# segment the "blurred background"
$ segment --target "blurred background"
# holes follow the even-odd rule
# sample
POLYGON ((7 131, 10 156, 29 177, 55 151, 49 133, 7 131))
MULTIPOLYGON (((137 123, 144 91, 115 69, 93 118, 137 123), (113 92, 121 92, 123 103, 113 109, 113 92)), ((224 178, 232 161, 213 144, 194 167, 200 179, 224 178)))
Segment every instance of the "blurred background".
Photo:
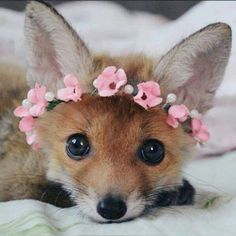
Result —
MULTIPOLYGON (((182 15, 184 13, 193 6, 199 2, 200 1, 111 1, 118 3, 126 8, 130 10, 137 10, 146 11, 152 13, 160 14, 170 19, 175 19, 182 15)), ((3 7, 11 9, 20 11, 24 10, 26 2, 28 2, 24 0, 12 1, 7 0, 9 1, 0 1, 0 7, 3 7)), ((67 1, 57 0, 59 1, 48 1, 46 2, 53 4, 51 5, 56 5, 67 1)))

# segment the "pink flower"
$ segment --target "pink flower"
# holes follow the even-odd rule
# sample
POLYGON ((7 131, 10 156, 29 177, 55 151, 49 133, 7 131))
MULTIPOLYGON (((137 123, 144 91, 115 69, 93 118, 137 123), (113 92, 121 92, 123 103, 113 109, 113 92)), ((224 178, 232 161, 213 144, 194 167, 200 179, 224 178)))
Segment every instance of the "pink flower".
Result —
POLYGON ((17 107, 14 111, 14 115, 21 118, 27 116, 29 116, 30 115, 29 110, 28 110, 24 107, 22 106, 17 107))
POLYGON ((19 129, 23 132, 28 132, 33 130, 31 129, 33 129, 35 125, 35 121, 33 117, 31 116, 26 116, 22 118, 19 123, 19 129))
POLYGON ((26 132, 26 140, 29 145, 31 145, 36 142, 36 134, 35 130, 33 130, 29 132, 26 132))
POLYGON ((39 149, 39 145, 36 141, 35 126, 35 119, 44 113, 47 103, 46 98, 45 100, 46 88, 45 86, 40 86, 36 83, 35 88, 30 89, 27 95, 27 99, 23 100, 22 106, 17 107, 14 111, 14 115, 18 117, 22 118, 19 123, 19 129, 26 134, 26 139, 28 144, 32 145, 34 150, 38 150, 39 149), (27 102, 27 106, 23 105, 25 100, 27 102))
POLYGON ((183 104, 179 105, 173 105, 169 108, 168 113, 167 124, 173 127, 173 128, 177 128, 179 124, 179 122, 183 122, 187 120, 189 113, 189 111, 187 107, 183 104))
POLYGON ((30 90, 27 95, 27 100, 30 105, 28 108, 21 106, 17 107, 14 111, 14 115, 18 117, 23 117, 30 116, 37 117, 41 116, 44 112, 47 104, 47 102, 45 98, 46 91, 46 87, 44 86, 40 86, 37 84, 36 83, 35 88, 31 89, 30 90))
MULTIPOLYGON (((19 123, 19 127, 20 131, 25 133, 26 135, 26 140, 29 145, 33 145, 32 146, 34 150, 38 150, 40 147, 40 146, 36 139, 37 137, 36 138, 35 123, 35 119, 31 116, 29 115, 22 118, 19 123)), ((18 110, 20 110, 19 108, 18 110)))
POLYGON ((118 69, 114 66, 109 66, 111 67, 106 67, 103 71, 97 78, 94 82, 93 84, 95 88, 97 88, 99 95, 103 97, 108 97, 113 95, 118 92, 119 88, 126 84, 127 82, 127 78, 125 73, 123 69, 118 69))
POLYGON ((198 140, 204 142, 206 142, 209 138, 210 137, 207 126, 203 124, 202 120, 200 119, 202 118, 195 118, 191 120, 192 133, 193 137, 198 140))
POLYGON ((62 100, 63 101, 67 102, 71 100, 75 102, 76 102, 79 100, 81 100, 82 93, 82 89, 78 80, 74 75, 70 74, 66 76, 65 75, 64 82, 65 85, 67 87, 59 90, 58 89, 57 95, 58 99, 62 100))
POLYGON ((34 150, 38 150, 40 147, 39 143, 37 141, 36 131, 34 130, 30 131, 32 132, 26 132, 26 140, 29 145, 33 145, 32 146, 34 150))
POLYGON ((146 109, 159 105, 162 101, 163 99, 160 97, 161 93, 159 84, 153 81, 150 81, 146 82, 140 83, 136 86, 138 87, 138 92, 136 96, 134 97, 134 101, 146 109))
POLYGON ((40 116, 45 112, 46 104, 36 104, 32 106, 29 110, 30 114, 35 117, 39 117, 40 116))
POLYGON ((45 86, 41 86, 36 83, 35 88, 32 89, 28 92, 27 97, 28 101, 33 104, 32 107, 29 108, 29 113, 34 117, 38 117, 42 115, 45 111, 45 110, 47 103, 46 98, 45 100, 46 88, 45 86))
POLYGON ((44 103, 46 103, 47 102, 45 98, 46 91, 46 87, 42 85, 41 87, 40 85, 36 83, 35 88, 29 90, 28 94, 27 95, 28 100, 33 104, 44 103))

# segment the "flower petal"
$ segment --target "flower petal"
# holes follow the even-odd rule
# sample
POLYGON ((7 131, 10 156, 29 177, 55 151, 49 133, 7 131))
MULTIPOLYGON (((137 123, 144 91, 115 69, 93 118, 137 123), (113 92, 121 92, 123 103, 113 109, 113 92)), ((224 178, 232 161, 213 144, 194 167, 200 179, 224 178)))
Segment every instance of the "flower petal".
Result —
POLYGON ((94 82, 93 84, 96 89, 98 90, 98 94, 103 97, 106 97, 111 96, 118 92, 119 88, 127 83, 127 78, 125 73, 123 69, 119 69, 116 73, 116 67, 112 66, 108 67, 106 67, 103 71, 97 78, 94 82))
POLYGON ((127 83, 127 80, 121 80, 117 82, 116 85, 116 90, 118 91, 120 88, 121 87, 127 83))
POLYGON ((163 99, 160 97, 151 97, 153 98, 149 98, 147 101, 147 106, 151 108, 152 107, 154 107, 158 105, 162 102, 163 99))
POLYGON ((197 118, 193 118, 191 122, 192 132, 193 137, 194 137, 199 140, 204 142, 208 140, 210 136, 208 130, 207 126, 203 124, 201 119, 197 118))
POLYGON ((105 68, 101 74, 105 76, 109 76, 114 74, 116 72, 117 68, 114 66, 109 66, 105 68))
POLYGON ((72 96, 74 92, 74 88, 70 87, 68 88, 59 89, 57 92, 57 95, 58 99, 62 100, 63 101, 68 102, 71 98, 71 94, 72 96))
POLYGON ((147 82, 140 83, 137 85, 138 91, 138 92, 134 98, 135 101, 138 101, 137 103, 142 104, 142 106, 146 108, 147 107, 154 107, 158 105, 162 102, 162 98, 158 96, 160 95, 160 89, 159 84, 153 81, 149 81, 147 82), (142 102, 141 102, 138 100, 142 100, 142 102), (144 95, 145 93, 145 97, 144 95), (145 106, 144 105, 145 102, 145 106))
POLYGON ((18 117, 22 117, 20 118, 27 116, 31 115, 30 114, 28 110, 22 106, 17 107, 14 111, 14 115, 18 117))
POLYGON ((142 85, 144 91, 145 91, 146 94, 149 94, 157 97, 161 95, 160 87, 158 83, 154 81, 148 81, 140 84, 142 85))
POLYGON ((77 78, 77 77, 72 74, 70 74, 64 77, 64 83, 66 86, 67 87, 74 87, 78 85, 79 83, 78 79, 77 78))
POLYGON ((34 117, 38 117, 40 116, 45 112, 46 104, 38 104, 34 105, 31 107, 29 111, 32 116, 34 117))
POLYGON ((194 136, 199 139, 200 139, 200 141, 206 142, 206 140, 207 142, 210 136, 208 132, 201 131, 194 136))
POLYGON ((27 98, 30 102, 35 104, 36 102, 37 104, 37 98, 36 93, 34 88, 32 89, 31 89, 28 91, 27 98))
POLYGON ((107 77, 103 75, 99 75, 95 81, 96 81, 95 85, 95 89, 96 88, 99 90, 103 90, 109 88, 110 83, 113 82, 114 82, 114 78, 112 77, 107 77))
POLYGON ((141 99, 141 97, 142 97, 144 92, 143 89, 142 85, 140 84, 137 85, 138 90, 138 94, 137 92, 136 96, 134 96, 134 99, 141 99))
POLYGON ((194 135, 200 130, 202 123, 200 119, 195 118, 191 120, 191 126, 193 135, 194 135))
POLYGON ((24 117, 20 120, 19 125, 19 129, 23 132, 28 132, 32 130, 34 128, 35 122, 34 118, 31 116, 26 116, 28 117, 24 117))
POLYGON ((178 120, 174 118, 174 117, 169 114, 167 119, 166 122, 167 124, 174 128, 177 128, 179 124, 178 120))
POLYGON ((36 91, 36 92, 38 103, 45 103, 45 105, 47 101, 46 101, 45 97, 46 91, 46 87, 42 85, 42 86, 39 87, 36 91))
POLYGON ((119 86, 121 86, 126 84, 127 82, 127 77, 125 71, 122 69, 118 69, 116 73, 116 76, 119 82, 122 82, 122 85, 119 86))
POLYGON ((27 95, 27 98, 31 103, 36 104, 40 102, 41 103, 46 103, 45 95, 46 93, 46 87, 42 85, 41 87, 40 85, 36 83, 35 88, 30 89, 27 95))
POLYGON ((26 134, 26 140, 29 145, 33 144, 36 140, 36 134, 37 133, 33 132, 30 134, 26 134))
POLYGON ((79 86, 75 88, 69 87, 58 90, 57 95, 58 99, 59 99, 66 102, 71 101, 78 102, 76 101, 81 100, 82 90, 79 86))
POLYGON ((141 99, 137 98, 135 99, 134 97, 134 101, 138 104, 145 108, 146 109, 148 109, 148 107, 146 103, 143 99, 139 98, 141 99))
POLYGON ((159 84, 155 82, 151 81, 149 82, 153 82, 151 86, 151 93, 155 96, 160 96, 161 94, 161 92, 159 84))
POLYGON ((180 105, 173 105, 169 108, 168 113, 169 114, 174 117, 177 118, 187 117, 186 116, 188 110, 186 106, 182 104, 180 105))
POLYGON ((105 89, 103 90, 98 90, 98 92, 99 96, 104 97, 109 97, 115 95, 117 91, 116 89, 105 89))
POLYGON ((75 94, 77 98, 77 100, 80 100, 83 92, 81 87, 80 84, 76 84, 78 85, 75 87, 75 94))

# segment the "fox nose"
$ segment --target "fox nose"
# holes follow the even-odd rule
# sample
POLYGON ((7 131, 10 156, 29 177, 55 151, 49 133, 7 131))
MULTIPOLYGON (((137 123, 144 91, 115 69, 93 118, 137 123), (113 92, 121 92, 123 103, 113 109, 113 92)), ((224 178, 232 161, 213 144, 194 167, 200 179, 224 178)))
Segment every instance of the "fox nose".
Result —
POLYGON ((97 208, 97 212, 104 218, 110 220, 117 220, 124 216, 127 210, 127 207, 125 202, 121 199, 117 197, 108 196, 106 197, 98 203, 97 208))

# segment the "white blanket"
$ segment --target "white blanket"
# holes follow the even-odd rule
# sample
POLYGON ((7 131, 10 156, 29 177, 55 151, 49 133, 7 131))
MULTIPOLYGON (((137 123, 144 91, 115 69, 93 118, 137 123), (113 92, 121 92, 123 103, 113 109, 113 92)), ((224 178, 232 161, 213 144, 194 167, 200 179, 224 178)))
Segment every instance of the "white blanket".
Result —
MULTIPOLYGON (((35 201, 14 201, 6 203, 0 203, 0 235, 89 235, 93 234, 100 235, 108 234, 119 235, 125 234, 134 235, 196 235, 236 235, 236 152, 231 151, 236 149, 236 114, 235 110, 236 102, 236 82, 235 78, 236 70, 235 40, 236 18, 236 2, 203 2, 197 5, 176 21, 169 21, 160 16, 139 12, 130 12, 111 2, 89 2, 73 2, 64 4, 58 7, 64 16, 68 19, 83 38, 87 41, 90 48, 97 52, 105 51, 114 54, 120 54, 130 52, 144 51, 153 55, 163 53, 176 43, 189 34, 210 23, 222 21, 230 24, 233 30, 233 43, 232 54, 226 74, 225 80, 217 94, 216 107, 210 111, 206 118, 212 134, 211 142, 203 149, 199 150, 198 156, 205 158, 199 158, 189 163, 184 170, 185 175, 198 190, 197 205, 193 207, 180 207, 170 208, 159 213, 155 218, 140 218, 134 221, 120 224, 101 225, 89 222, 81 217, 75 208, 62 210, 52 206, 35 201), (203 156, 213 156, 208 158, 203 156)), ((24 59, 23 40, 23 14, 0 8, 0 57, 6 57, 13 56, 24 59)))

